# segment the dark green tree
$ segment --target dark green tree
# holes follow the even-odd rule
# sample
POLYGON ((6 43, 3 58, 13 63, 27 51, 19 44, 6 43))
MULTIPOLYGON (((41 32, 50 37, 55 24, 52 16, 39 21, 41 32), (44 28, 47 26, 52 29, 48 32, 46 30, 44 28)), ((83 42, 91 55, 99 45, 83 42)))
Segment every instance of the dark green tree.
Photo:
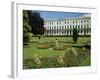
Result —
POLYGON ((87 30, 88 29, 84 28, 84 35, 86 35, 87 30))
POLYGON ((75 43, 77 42, 78 38, 78 32, 77 28, 74 28, 73 31, 73 39, 75 43))
POLYGON ((45 30, 44 26, 43 28, 44 22, 43 17, 42 19, 39 12, 34 12, 29 10, 28 13, 29 21, 29 25, 30 25, 32 29, 32 33, 35 35, 43 35, 45 30))
POLYGON ((28 44, 28 43, 30 40, 30 36, 31 28, 28 23, 29 21, 28 17, 27 10, 23 10, 23 42, 24 44, 28 44))

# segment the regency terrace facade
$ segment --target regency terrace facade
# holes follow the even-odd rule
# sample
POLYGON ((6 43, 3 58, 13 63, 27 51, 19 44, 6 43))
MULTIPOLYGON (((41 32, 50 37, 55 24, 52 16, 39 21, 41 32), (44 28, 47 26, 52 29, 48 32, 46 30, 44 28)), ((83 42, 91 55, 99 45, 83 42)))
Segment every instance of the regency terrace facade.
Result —
POLYGON ((70 35, 68 36, 73 35, 73 29, 76 28, 77 28, 79 35, 90 35, 91 33, 91 15, 90 14, 86 14, 80 17, 71 18, 59 19, 54 19, 50 20, 52 19, 46 20, 44 20, 45 34, 46 35, 70 35))

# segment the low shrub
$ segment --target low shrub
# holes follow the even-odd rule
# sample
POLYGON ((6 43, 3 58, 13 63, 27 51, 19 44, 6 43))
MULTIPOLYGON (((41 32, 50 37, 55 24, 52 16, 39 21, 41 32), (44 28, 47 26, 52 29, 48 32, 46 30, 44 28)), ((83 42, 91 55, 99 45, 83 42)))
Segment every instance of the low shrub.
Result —
POLYGON ((81 48, 85 45, 82 44, 76 44, 72 45, 72 47, 81 48))
POLYGON ((40 49, 47 49, 51 47, 50 45, 46 44, 40 44, 42 45, 38 45, 37 48, 40 49))
POLYGON ((62 46, 66 49, 68 48, 72 48, 72 46, 70 45, 66 45, 62 46))
MULTIPOLYGON (((32 58, 30 58, 24 59, 23 64, 23 69, 31 69, 36 68, 34 69, 43 68, 52 68, 56 67, 54 68, 63 67, 69 67, 78 66, 82 66, 80 64, 89 56, 91 55, 89 50, 84 50, 77 48, 72 48, 74 47, 70 48, 67 47, 67 48, 64 55, 60 55, 50 56, 52 57, 48 56, 43 57, 45 56, 41 56, 37 55, 32 58)), ((57 46, 59 47, 56 46, 52 49, 57 50, 61 50, 66 49, 62 46, 57 46)), ((46 44, 44 48, 48 48, 51 47, 46 44)), ((90 63, 86 65, 86 66, 90 65, 90 63)), ((43 50, 43 45, 42 48, 43 50)))
POLYGON ((46 49, 51 48, 55 46, 55 44, 51 42, 47 43, 49 42, 44 42, 46 43, 39 43, 37 47, 39 49, 46 49))
POLYGON ((23 47, 26 48, 30 47, 30 44, 28 43, 23 43, 23 47))
POLYGON ((87 44, 83 46, 87 49, 91 49, 91 45, 87 44))
POLYGON ((62 46, 57 46, 53 47, 53 50, 62 50, 66 49, 62 46))

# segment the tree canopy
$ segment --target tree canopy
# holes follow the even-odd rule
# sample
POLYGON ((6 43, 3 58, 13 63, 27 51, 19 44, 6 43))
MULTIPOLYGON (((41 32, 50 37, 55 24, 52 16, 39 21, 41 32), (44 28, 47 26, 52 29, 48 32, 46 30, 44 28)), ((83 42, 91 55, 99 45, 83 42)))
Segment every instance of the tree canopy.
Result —
POLYGON ((29 24, 31 26, 32 30, 31 30, 34 35, 39 35, 37 34, 43 35, 44 33, 45 28, 43 27, 44 23, 43 17, 42 19, 39 12, 34 12, 29 10, 28 12, 29 24))
POLYGON ((73 39, 75 43, 77 42, 78 38, 78 33, 77 28, 74 28, 73 31, 73 39))
POLYGON ((29 21, 28 17, 27 10, 23 10, 23 43, 26 44, 30 41, 30 36, 31 28, 29 24, 28 23, 29 21))

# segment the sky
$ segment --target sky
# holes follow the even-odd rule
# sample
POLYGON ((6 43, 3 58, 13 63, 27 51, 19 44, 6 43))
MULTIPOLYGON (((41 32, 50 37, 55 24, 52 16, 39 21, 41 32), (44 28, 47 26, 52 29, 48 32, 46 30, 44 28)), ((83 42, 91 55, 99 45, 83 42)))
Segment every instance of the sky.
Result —
POLYGON ((60 12, 48 11, 39 11, 40 14, 43 19, 62 19, 74 17, 79 17, 85 14, 88 14, 86 13, 82 13, 70 12, 60 12))

